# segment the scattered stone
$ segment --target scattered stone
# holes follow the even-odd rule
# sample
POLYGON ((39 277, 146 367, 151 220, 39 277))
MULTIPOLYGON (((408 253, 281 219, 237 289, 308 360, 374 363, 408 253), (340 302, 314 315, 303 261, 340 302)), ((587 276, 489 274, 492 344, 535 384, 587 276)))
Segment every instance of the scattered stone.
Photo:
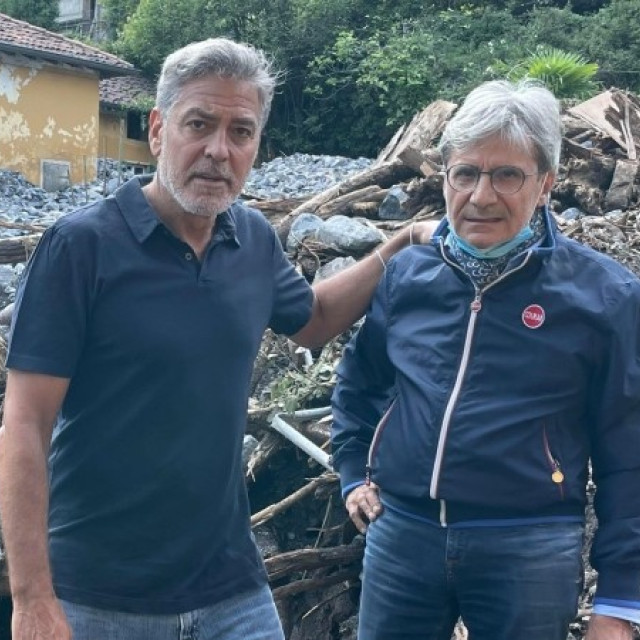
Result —
POLYGON ((377 229, 369 227, 355 219, 344 216, 339 215, 331 217, 318 231, 317 240, 327 245, 335 247, 345 253, 361 256, 367 253, 385 239, 384 234, 377 229))
POLYGON ((575 207, 570 207, 561 212, 561 217, 568 221, 580 219, 586 215, 583 211, 575 207))
POLYGON ((245 185, 244 194, 248 199, 257 198, 276 199, 311 195, 322 192, 329 187, 342 181, 351 175, 363 171, 372 164, 373 160, 362 158, 353 159, 339 156, 325 156, 296 153, 289 156, 276 158, 270 162, 264 163, 251 171, 245 185))
POLYGON ((350 256, 339 257, 332 260, 319 268, 316 272, 314 279, 314 284, 320 281, 328 278, 356 263, 356 260, 350 256))
POLYGON ((316 237, 319 230, 324 224, 324 221, 317 215, 309 213, 302 213, 296 219, 292 225, 289 233, 287 237, 286 246, 287 251, 294 254, 298 249, 301 242, 310 237, 312 238, 316 237))
POLYGON ((378 217, 383 220, 406 220, 412 217, 410 213, 403 208, 403 203, 410 199, 408 195, 400 186, 395 186, 391 188, 381 204, 378 211, 378 217))

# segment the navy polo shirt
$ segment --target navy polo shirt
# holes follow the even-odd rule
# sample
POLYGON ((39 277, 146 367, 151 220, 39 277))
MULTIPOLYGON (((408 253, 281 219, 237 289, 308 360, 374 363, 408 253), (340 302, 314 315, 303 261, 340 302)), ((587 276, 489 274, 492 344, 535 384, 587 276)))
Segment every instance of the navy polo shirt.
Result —
POLYGON ((61 598, 92 606, 142 613, 174 613, 202 607, 265 582, 264 568, 250 532, 248 502, 240 463, 251 370, 266 326, 290 335, 303 327, 310 317, 313 293, 287 259, 274 231, 260 213, 237 203, 218 217, 211 244, 200 263, 189 246, 172 235, 149 206, 137 178, 125 184, 111 197, 58 220, 43 236, 18 291, 7 364, 9 368, 70 378, 70 386, 53 433, 50 460, 50 553, 56 593, 61 598))

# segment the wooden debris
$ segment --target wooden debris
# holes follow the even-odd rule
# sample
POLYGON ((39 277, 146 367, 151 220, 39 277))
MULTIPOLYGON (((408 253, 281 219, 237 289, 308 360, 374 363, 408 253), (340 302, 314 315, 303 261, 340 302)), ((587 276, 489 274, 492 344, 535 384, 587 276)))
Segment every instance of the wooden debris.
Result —
POLYGON ((323 590, 330 586, 358 578, 361 570, 358 568, 350 568, 332 575, 294 581, 284 586, 273 588, 272 593, 275 600, 279 600, 299 594, 306 591, 312 591, 323 590))
POLYGON ((41 233, 37 233, 16 237, 0 239, 0 264, 16 264, 22 262, 26 262, 35 249, 41 237, 41 233))
POLYGON ((286 243, 286 237, 293 222, 300 213, 316 213, 320 207, 341 196, 356 190, 375 185, 381 188, 385 189, 402 182, 416 175, 416 170, 403 164, 399 160, 386 164, 373 166, 318 194, 297 207, 281 220, 276 226, 281 241, 286 243))
POLYGON ((621 160, 617 161, 611 184, 606 193, 605 200, 605 210, 610 211, 616 209, 626 209, 631 205, 634 194, 634 185, 636 177, 638 174, 638 161, 634 160, 621 160))
POLYGON ((315 214, 324 219, 336 215, 349 215, 352 211, 352 206, 360 202, 381 202, 387 190, 383 190, 377 185, 372 185, 349 192, 335 198, 317 208, 315 214))
POLYGON ((601 132, 614 140, 627 155, 628 159, 635 160, 640 149, 640 102, 637 98, 617 89, 610 89, 568 110, 570 114, 582 119, 601 132))
POLYGON ((270 457, 281 448, 281 439, 277 433, 269 432, 261 440, 249 459, 247 467, 246 476, 247 479, 255 480, 258 473, 267 463, 270 457))
POLYGON ((288 509, 294 504, 303 498, 313 493, 317 488, 323 484, 332 483, 337 483, 338 477, 335 473, 329 472, 325 472, 320 476, 316 477, 307 484, 292 494, 288 496, 279 502, 271 505, 255 514, 251 518, 251 526, 254 527, 263 524, 280 513, 288 509))
POLYGON ((363 555, 364 545, 361 538, 357 538, 360 542, 328 548, 302 549, 284 553, 265 559, 265 565, 270 581, 276 581, 289 574, 296 572, 306 571, 314 569, 332 567, 361 561, 363 555))
POLYGON ((433 143, 440 135, 446 123, 457 108, 456 104, 442 100, 437 100, 415 115, 409 124, 399 130, 379 155, 376 161, 377 167, 386 163, 399 161, 403 164, 425 175, 433 174, 434 156, 429 154, 433 143))

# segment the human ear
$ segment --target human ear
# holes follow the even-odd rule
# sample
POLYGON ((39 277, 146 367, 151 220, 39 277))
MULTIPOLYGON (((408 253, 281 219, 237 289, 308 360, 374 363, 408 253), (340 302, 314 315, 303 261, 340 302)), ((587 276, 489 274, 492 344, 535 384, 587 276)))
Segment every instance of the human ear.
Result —
POLYGON ((158 157, 161 150, 161 142, 162 138, 161 134, 163 123, 162 115, 156 106, 151 111, 149 117, 149 135, 148 133, 150 151, 154 157, 158 157))

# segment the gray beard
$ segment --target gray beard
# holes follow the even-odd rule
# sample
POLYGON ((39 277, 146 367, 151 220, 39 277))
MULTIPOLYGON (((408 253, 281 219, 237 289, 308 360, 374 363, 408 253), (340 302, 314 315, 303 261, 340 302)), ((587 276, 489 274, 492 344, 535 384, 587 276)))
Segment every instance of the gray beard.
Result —
POLYGON ((220 198, 213 201, 210 200, 206 202, 198 201, 189 197, 185 190, 176 185, 175 177, 166 167, 164 163, 160 160, 158 170, 158 179, 162 186, 168 191, 171 196, 179 205, 184 213, 205 218, 212 218, 227 210, 235 199, 235 197, 231 195, 225 198, 220 198), (212 209, 211 205, 218 200, 218 206, 212 209))

